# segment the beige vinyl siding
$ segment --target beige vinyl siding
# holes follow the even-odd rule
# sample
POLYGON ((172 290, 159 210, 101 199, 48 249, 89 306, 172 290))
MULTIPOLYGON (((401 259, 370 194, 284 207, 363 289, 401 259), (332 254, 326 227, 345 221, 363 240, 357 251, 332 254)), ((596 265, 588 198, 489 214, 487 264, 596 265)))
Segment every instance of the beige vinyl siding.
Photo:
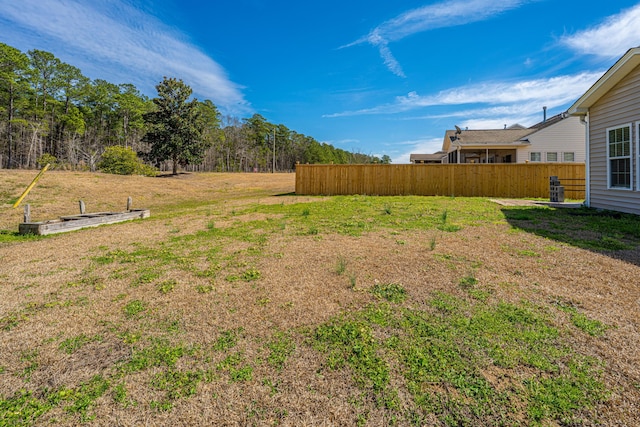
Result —
POLYGON ((640 192, 640 121, 633 124, 633 130, 635 133, 636 141, 632 141, 632 145, 636 151, 632 153, 632 163, 635 158, 636 165, 635 173, 638 174, 635 176, 636 182, 636 189, 640 192))
POLYGON ((609 209, 640 214, 640 190, 638 186, 638 163, 637 142, 638 122, 640 122, 640 66, 638 66, 591 107, 589 112, 590 130, 590 178, 591 182, 590 203, 591 207, 609 209), (631 168, 633 172, 631 190, 619 189, 607 189, 608 179, 606 133, 607 128, 619 127, 631 123, 632 159, 631 168))
POLYGON ((530 152, 537 152, 541 153, 541 162, 548 162, 547 153, 557 153, 557 162, 563 162, 563 153, 568 152, 574 153, 574 162, 581 163, 585 163, 585 127, 580 121, 580 117, 567 117, 559 122, 542 129, 526 137, 530 141, 530 146, 518 150, 518 162, 523 162, 530 157, 530 152))

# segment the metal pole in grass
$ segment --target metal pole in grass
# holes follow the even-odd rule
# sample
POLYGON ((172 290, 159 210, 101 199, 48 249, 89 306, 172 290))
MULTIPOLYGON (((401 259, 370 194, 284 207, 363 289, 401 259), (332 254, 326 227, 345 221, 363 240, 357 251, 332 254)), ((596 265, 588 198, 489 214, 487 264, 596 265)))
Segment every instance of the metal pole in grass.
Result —
POLYGON ((12 208, 17 208, 22 201, 35 185, 42 175, 47 171, 51 164, 47 163, 33 180, 14 204, 12 208))

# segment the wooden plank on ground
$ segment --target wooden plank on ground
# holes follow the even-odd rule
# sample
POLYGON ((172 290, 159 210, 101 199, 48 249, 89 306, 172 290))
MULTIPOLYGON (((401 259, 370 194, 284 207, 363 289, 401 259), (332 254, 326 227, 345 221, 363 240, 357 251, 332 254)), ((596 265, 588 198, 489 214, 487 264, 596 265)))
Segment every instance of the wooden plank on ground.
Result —
POLYGON ((146 218, 150 216, 150 211, 147 209, 136 209, 126 212, 86 214, 62 217, 60 219, 40 222, 29 222, 19 224, 19 234, 24 234, 47 235, 77 230, 90 227, 94 227, 105 224, 109 224, 138 219, 146 218))

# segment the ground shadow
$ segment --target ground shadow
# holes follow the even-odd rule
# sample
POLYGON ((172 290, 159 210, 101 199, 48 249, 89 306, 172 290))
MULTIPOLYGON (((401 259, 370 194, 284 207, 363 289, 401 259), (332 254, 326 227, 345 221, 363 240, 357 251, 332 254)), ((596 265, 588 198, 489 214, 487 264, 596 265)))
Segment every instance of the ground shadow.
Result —
POLYGON ((158 178, 180 178, 181 176, 188 175, 192 175, 192 173, 190 172, 177 172, 176 174, 170 173, 165 173, 159 174, 154 177, 158 178))
POLYGON ((596 252, 640 266, 640 216, 610 211, 605 211, 587 208, 571 209, 540 207, 527 207, 523 206, 511 207, 505 207, 501 209, 507 221, 515 228, 547 238, 596 252))

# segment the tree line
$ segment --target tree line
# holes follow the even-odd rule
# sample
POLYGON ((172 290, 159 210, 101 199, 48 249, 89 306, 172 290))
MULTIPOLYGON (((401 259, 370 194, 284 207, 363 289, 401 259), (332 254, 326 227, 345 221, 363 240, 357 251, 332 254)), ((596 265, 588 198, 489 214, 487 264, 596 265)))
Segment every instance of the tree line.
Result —
MULTIPOLYGON (((79 68, 63 62, 50 52, 34 49, 26 53, 0 42, 0 168, 36 168, 45 163, 52 163, 58 168, 95 170, 107 147, 120 146, 132 149, 145 161, 161 170, 169 170, 177 164, 190 171, 248 172, 253 171, 292 171, 298 162, 314 164, 389 163, 389 156, 378 157, 340 149, 288 128, 284 125, 271 123, 258 113, 246 118, 223 116, 212 101, 192 99, 188 102, 197 114, 198 131, 184 136, 190 139, 188 147, 179 147, 180 155, 157 152, 152 143, 158 132, 159 101, 162 97, 151 99, 143 94, 132 84, 116 84, 100 79, 92 80, 82 74, 79 68), (195 146, 200 152, 194 157, 188 150, 195 146)), ((168 79, 157 86, 159 92, 168 79)))

